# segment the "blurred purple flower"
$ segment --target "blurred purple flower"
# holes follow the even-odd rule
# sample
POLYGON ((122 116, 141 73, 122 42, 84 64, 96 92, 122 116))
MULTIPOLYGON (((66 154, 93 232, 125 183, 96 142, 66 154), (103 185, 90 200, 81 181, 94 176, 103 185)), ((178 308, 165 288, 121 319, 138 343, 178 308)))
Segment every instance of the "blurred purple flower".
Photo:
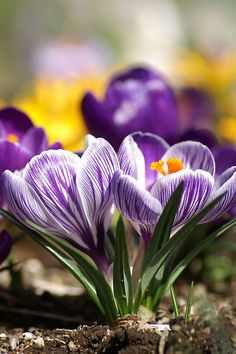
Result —
POLYGON ((208 128, 212 123, 213 118, 215 113, 214 110, 214 105, 213 100, 208 93, 203 90, 197 88, 191 87, 183 87, 177 94, 177 98, 178 106, 180 114, 179 113, 180 119, 180 127, 181 133, 191 129, 197 129, 208 128))
POLYGON ((81 158, 72 152, 60 150, 55 151, 51 150, 34 157, 26 166, 21 176, 6 170, 3 175, 3 192, 10 209, 20 220, 26 223, 30 221, 55 234, 64 238, 91 257, 102 272, 106 272, 109 265, 104 248, 104 238, 109 226, 114 208, 111 187, 111 180, 115 171, 119 168, 117 156, 110 144, 103 139, 97 139, 93 138, 81 158))
POLYGON ((215 176, 215 160, 210 150, 205 146, 198 142, 189 141, 178 143, 170 147, 165 141, 156 135, 138 132, 131 135, 125 138, 119 150, 118 155, 120 162, 121 170, 116 172, 113 179, 113 189, 115 204, 119 211, 133 224, 136 229, 143 237, 146 245, 150 239, 154 228, 164 207, 175 190, 181 181, 185 181, 181 202, 174 223, 174 230, 185 223, 199 211, 209 202, 221 193, 227 192, 217 205, 209 212, 202 222, 204 223, 216 219, 235 205, 236 199, 236 166, 230 168, 225 171, 219 176, 215 176))
POLYGON ((10 251, 11 247, 11 240, 9 235, 4 229, 0 234, 0 265, 3 262, 8 255, 10 251))
POLYGON ((82 101, 82 111, 89 131, 96 136, 101 136, 108 140, 117 150, 124 137, 137 130, 144 131, 149 131, 153 133, 158 134, 169 141, 173 141, 176 137, 178 130, 178 116, 176 99, 172 90, 163 77, 158 72, 144 67, 136 67, 123 72, 113 77, 107 88, 104 99, 101 103, 91 92, 86 93, 82 101))
MULTIPOLYGON (((19 110, 11 107, 0 110, 0 176, 2 175, 3 171, 7 169, 11 171, 21 170, 33 156, 45 150, 61 148, 61 143, 56 143, 50 146, 49 147, 47 137, 43 128, 34 126, 29 117, 19 110)), ((0 204, 2 207, 4 203, 2 193, 0 188, 0 204)))

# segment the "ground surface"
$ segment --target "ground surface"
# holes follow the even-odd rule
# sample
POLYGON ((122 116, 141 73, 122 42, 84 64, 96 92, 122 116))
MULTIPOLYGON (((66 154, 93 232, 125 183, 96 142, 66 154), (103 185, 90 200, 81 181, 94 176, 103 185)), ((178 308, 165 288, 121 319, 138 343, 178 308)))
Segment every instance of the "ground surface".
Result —
MULTIPOLYGON (((17 282, 14 290, 10 290, 9 276, 6 272, 0 273, 0 354, 38 354, 42 353, 47 354, 77 353, 86 354, 106 353, 137 354, 159 353, 176 354, 187 353, 232 354, 236 353, 236 280, 225 283, 218 293, 212 293, 207 289, 200 282, 196 289, 192 316, 186 324, 182 318, 175 320, 169 299, 163 304, 157 313, 155 320, 159 323, 170 323, 171 332, 161 332, 151 328, 146 324, 135 321, 128 322, 122 322, 111 328, 106 325, 103 319, 89 298, 83 294, 82 290, 77 281, 44 254, 41 255, 48 263, 44 266, 36 259, 23 262, 22 273, 24 288, 17 288, 17 282)), ((188 281, 177 286, 179 300, 183 308, 189 283, 188 281)), ((24 255, 26 259, 33 256, 29 251, 24 247, 24 255)), ((37 250, 37 254, 42 250, 37 250)))

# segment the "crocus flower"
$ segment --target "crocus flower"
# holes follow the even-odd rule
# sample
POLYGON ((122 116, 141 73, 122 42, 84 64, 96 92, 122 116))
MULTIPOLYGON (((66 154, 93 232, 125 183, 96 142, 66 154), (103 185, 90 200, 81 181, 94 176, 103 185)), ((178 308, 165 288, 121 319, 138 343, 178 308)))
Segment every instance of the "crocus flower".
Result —
POLYGON ((113 200, 111 188, 111 180, 114 173, 119 167, 117 155, 109 143, 100 138, 90 141, 88 147, 81 158, 72 152, 60 150, 52 150, 46 151, 35 157, 27 164, 21 176, 5 170, 2 179, 4 195, 11 211, 23 222, 31 221, 46 230, 64 238, 90 256, 102 271, 106 272, 108 268, 108 261, 104 249, 104 238, 110 223, 113 208, 113 200))
POLYGON ((215 162, 211 151, 205 146, 198 142, 189 141, 183 142, 170 146, 162 139, 156 135, 139 133, 135 133, 125 138, 119 150, 118 154, 120 162, 121 170, 116 172, 113 179, 113 188, 115 204, 119 211, 133 224, 136 229, 143 237, 146 244, 148 243, 160 215, 171 196, 181 181, 184 181, 184 188, 182 197, 179 208, 174 221, 174 230, 185 223, 206 205, 210 201, 221 193, 227 192, 217 205, 209 212, 202 222, 207 222, 216 219, 233 206, 236 201, 236 166, 232 167, 225 171, 217 178, 215 176, 215 162))
MULTIPOLYGON (((1 109, 0 112, 0 176, 2 175, 3 171, 7 169, 11 171, 21 170, 32 157, 42 151, 49 149, 56 149, 61 147, 61 143, 55 143, 48 147, 48 141, 45 132, 42 128, 34 126, 30 119, 22 112, 12 107, 1 109)), ((0 205, 3 206, 3 198, 0 187, 0 205)))
POLYGON ((180 121, 180 129, 182 133, 190 129, 194 129, 211 128, 213 119, 215 113, 214 110, 214 103, 212 98, 209 93, 197 88, 191 87, 184 87, 177 92, 177 99, 179 111, 180 121))
POLYGON ((178 119, 177 106, 175 98, 172 90, 163 77, 155 71, 144 67, 136 67, 123 72, 112 78, 107 88, 103 102, 99 100, 89 91, 83 98, 81 107, 89 132, 96 136, 102 136, 106 139, 117 149, 125 136, 138 130, 143 131, 149 131, 159 135, 168 140, 173 140, 177 132, 178 119))
MULTIPOLYGON (((236 147, 233 145, 218 145, 220 146, 215 146, 212 150, 216 163, 216 174, 219 175, 223 173, 228 168, 236 165, 236 147)), ((236 206, 235 204, 231 210, 229 210, 229 214, 234 217, 236 216, 236 206)))
POLYGON ((8 255, 10 251, 11 245, 11 240, 9 235, 5 230, 0 233, 0 265, 3 262, 8 255))

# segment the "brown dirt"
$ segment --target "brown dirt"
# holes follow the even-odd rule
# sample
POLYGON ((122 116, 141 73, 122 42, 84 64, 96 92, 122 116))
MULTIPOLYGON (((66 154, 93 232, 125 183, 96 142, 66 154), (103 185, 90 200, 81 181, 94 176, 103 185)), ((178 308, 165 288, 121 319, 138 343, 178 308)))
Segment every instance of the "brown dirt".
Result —
POLYGON ((0 290, 0 354, 62 354, 66 353, 97 354, 103 353, 108 354, 149 354, 156 353, 179 354, 183 353, 230 354, 236 353, 236 309, 233 303, 224 306, 217 298, 198 302, 196 309, 197 313, 187 323, 181 318, 175 320, 171 315, 167 303, 164 313, 157 320, 163 322, 169 313, 171 332, 161 332, 157 330, 148 328, 146 324, 141 323, 136 320, 131 323, 121 322, 116 326, 111 328, 106 325, 101 325, 102 319, 93 304, 86 296, 58 298, 48 294, 37 296, 29 291, 18 294, 13 294, 5 290, 0 290), (99 324, 91 324, 96 317, 99 324), (78 323, 86 323, 91 325, 82 325, 77 328, 78 323), (211 305, 218 302, 218 308, 211 305))

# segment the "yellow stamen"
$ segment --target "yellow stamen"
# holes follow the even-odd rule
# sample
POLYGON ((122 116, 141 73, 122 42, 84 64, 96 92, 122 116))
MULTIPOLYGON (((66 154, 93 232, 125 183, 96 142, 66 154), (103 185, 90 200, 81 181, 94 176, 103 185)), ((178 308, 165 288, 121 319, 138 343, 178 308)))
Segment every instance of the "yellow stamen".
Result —
POLYGON ((12 142, 18 142, 19 140, 19 138, 14 134, 8 134, 7 137, 7 141, 12 142))
POLYGON ((165 177, 166 173, 163 168, 164 164, 164 161, 163 160, 159 160, 159 161, 152 162, 150 166, 151 169, 156 171, 164 175, 165 177))
POLYGON ((180 159, 173 157, 166 160, 166 168, 164 168, 165 162, 162 160, 156 161, 151 163, 150 168, 160 173, 165 176, 168 174, 171 174, 179 171, 183 169, 184 169, 184 165, 182 161, 180 159))

